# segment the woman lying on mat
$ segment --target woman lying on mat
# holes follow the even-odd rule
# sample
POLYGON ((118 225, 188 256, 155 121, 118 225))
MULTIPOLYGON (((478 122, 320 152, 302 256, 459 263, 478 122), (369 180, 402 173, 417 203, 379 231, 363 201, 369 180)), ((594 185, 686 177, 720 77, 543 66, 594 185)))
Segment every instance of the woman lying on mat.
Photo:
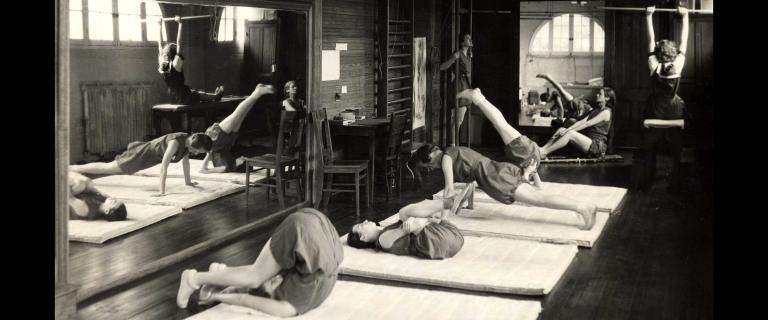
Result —
POLYGON ((177 298, 178 307, 186 308, 190 297, 196 289, 200 289, 200 302, 219 302, 251 308, 275 316, 289 317, 303 314, 319 306, 330 294, 336 282, 339 266, 343 258, 343 249, 334 226, 323 213, 311 208, 303 208, 285 218, 262 249, 255 262, 251 265, 236 267, 228 267, 219 263, 213 263, 207 272, 199 272, 193 269, 186 270, 182 273, 177 298), (243 292, 251 289, 262 290, 267 297, 256 296, 243 292))
POLYGON ((258 84, 250 96, 241 102, 232 113, 220 122, 215 123, 205 130, 206 135, 212 139, 212 145, 211 150, 207 153, 200 171, 202 173, 218 173, 235 171, 243 163, 233 156, 231 149, 237 139, 238 133, 241 126, 251 109, 262 96, 269 94, 273 94, 275 90, 273 86, 269 85, 258 84), (214 167, 209 169, 208 165, 212 162, 214 167))
POLYGON ((354 225, 347 238, 347 243, 353 248, 372 248, 399 255, 409 255, 429 259, 443 259, 453 257, 462 248, 464 241, 463 237, 458 228, 446 219, 449 215, 443 205, 438 204, 434 207, 425 207, 421 205, 411 204, 403 208, 399 214, 399 221, 386 227, 382 227, 375 223, 367 220, 354 225))
POLYGON ((136 172, 153 166, 162 163, 159 192, 158 196, 164 195, 168 163, 182 161, 185 183, 191 186, 196 184, 190 179, 188 153, 198 154, 210 151, 212 143, 211 138, 202 133, 195 133, 190 136, 186 133, 171 133, 146 142, 136 141, 129 144, 126 151, 115 157, 114 161, 108 163, 100 162, 95 162, 82 165, 70 165, 70 171, 87 174, 105 175, 132 174, 136 172))
POLYGON ((162 44, 162 17, 158 17, 159 33, 157 42, 158 46, 158 72, 162 75, 164 80, 168 87, 168 93, 172 103, 192 105, 208 101, 219 101, 223 95, 224 87, 219 85, 213 94, 206 93, 201 91, 192 91, 185 83, 185 79, 183 71, 183 62, 184 58, 181 54, 181 45, 182 23, 180 17, 176 15, 175 20, 178 24, 177 37, 176 43, 166 43, 165 47, 162 44))
POLYGON ((108 221, 118 221, 125 220, 127 216, 127 211, 125 205, 120 201, 106 196, 97 190, 90 179, 82 175, 75 172, 69 172, 68 184, 70 189, 69 200, 69 218, 73 220, 91 220, 104 219, 108 221))
MULTIPOLYGON (((577 212, 584 221, 584 229, 590 229, 594 226, 597 207, 593 203, 581 202, 565 197, 545 194, 530 185, 537 166, 537 160, 533 160, 525 167, 521 168, 511 163, 494 161, 469 148, 463 147, 450 147, 443 151, 437 146, 427 144, 417 149, 406 166, 411 173, 420 173, 419 168, 442 168, 445 182, 444 199, 450 199, 455 197, 454 182, 477 183, 479 187, 495 200, 505 204, 512 204, 515 200, 537 206, 555 209, 571 210, 577 212)), ((420 180, 420 175, 413 177, 420 180)))

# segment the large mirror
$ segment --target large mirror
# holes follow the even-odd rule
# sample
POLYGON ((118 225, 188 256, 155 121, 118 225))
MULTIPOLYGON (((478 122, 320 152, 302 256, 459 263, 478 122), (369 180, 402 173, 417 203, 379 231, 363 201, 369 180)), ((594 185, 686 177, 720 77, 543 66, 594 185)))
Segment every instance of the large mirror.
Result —
POLYGON ((81 199, 85 209, 104 214, 92 222, 70 211, 69 233, 70 243, 70 283, 81 286, 78 301, 94 294, 95 290, 130 277, 138 269, 202 243, 223 237, 234 230, 304 201, 307 197, 305 161, 308 84, 308 11, 282 10, 271 1, 263 9, 256 0, 253 6, 220 6, 135 0, 69 0, 70 55, 70 164, 92 181, 91 186, 110 200, 81 199), (275 157, 261 155, 275 154, 279 145, 283 155, 296 160, 278 169, 266 169, 275 157), (277 172, 286 188, 244 187, 246 175, 254 182, 277 184, 277 172), (165 194, 161 196, 163 157, 167 154, 170 158, 164 182, 165 194), (191 185, 184 178, 184 151, 188 150, 191 185), (127 212, 124 219, 114 214, 123 203, 127 212), (258 83, 273 86, 274 92, 265 87, 256 89, 258 83), (208 171, 200 172, 207 159, 208 171), (194 133, 205 133, 206 139, 194 133))
POLYGON ((558 83, 571 95, 594 105, 596 95, 603 86, 603 79, 605 42, 603 1, 521 1, 520 6, 520 58, 519 75, 521 108, 518 119, 518 125, 532 132, 546 137, 570 118, 581 115, 582 110, 570 110, 570 106, 553 84, 558 83), (538 75, 550 75, 548 79, 538 75))

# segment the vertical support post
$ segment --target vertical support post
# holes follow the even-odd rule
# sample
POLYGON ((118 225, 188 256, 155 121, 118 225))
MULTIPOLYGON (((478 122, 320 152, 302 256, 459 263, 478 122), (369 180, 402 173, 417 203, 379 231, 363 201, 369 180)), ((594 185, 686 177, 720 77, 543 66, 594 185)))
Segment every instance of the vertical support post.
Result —
MULTIPOLYGON (((471 128, 472 112, 471 106, 472 107, 471 103, 468 107, 467 118, 467 148, 471 147, 472 127, 471 128)), ((472 31, 473 21, 473 0, 469 0, 469 21, 468 32, 474 40, 474 36, 472 31)), ((475 72, 471 72, 469 80, 470 84, 472 84, 473 80, 472 76, 475 72)), ((470 63, 473 64, 474 56, 470 63)), ((473 65, 470 65, 470 68, 473 69, 473 65)), ((470 86, 473 88, 476 86, 472 85, 470 86)))
MULTIPOLYGON (((458 62, 453 65, 454 71, 453 95, 448 98, 454 100, 453 107, 454 107, 451 111, 452 116, 451 131, 451 146, 458 146, 458 100, 455 95, 458 93, 458 85, 460 73, 459 64, 458 62)), ((451 51, 452 55, 458 48, 458 35, 460 28, 459 13, 460 7, 460 0, 454 0, 452 3, 452 28, 451 51)))
POLYGON ((56 247, 56 283, 67 285, 68 281, 69 270, 68 263, 69 254, 68 241, 68 198, 69 194, 68 179, 69 147, 69 39, 68 0, 60 0, 57 12, 56 62, 56 78, 57 84, 56 89, 55 122, 56 134, 55 153, 55 175, 56 179, 55 192, 55 221, 56 227, 55 231, 56 247))

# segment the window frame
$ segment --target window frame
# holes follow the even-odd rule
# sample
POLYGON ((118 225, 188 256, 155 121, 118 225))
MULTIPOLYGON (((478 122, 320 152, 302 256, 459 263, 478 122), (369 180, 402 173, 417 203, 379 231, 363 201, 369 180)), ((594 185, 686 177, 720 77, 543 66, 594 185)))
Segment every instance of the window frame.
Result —
POLYGON ((531 36, 528 48, 528 56, 535 57, 549 58, 570 57, 599 57, 605 55, 605 46, 603 46, 604 50, 600 52, 594 51, 595 47, 595 33, 594 24, 598 25, 603 31, 605 35, 605 29, 602 23, 597 19, 591 15, 579 13, 564 13, 544 20, 538 25, 531 36), (574 51, 574 15, 577 14, 588 18, 590 22, 589 25, 589 51, 574 51), (567 14, 568 18, 569 42, 567 51, 554 51, 554 30, 555 28, 554 19, 567 14), (550 24, 548 38, 549 40, 547 51, 532 50, 534 41, 541 30, 548 22, 550 24))
MULTIPOLYGON (((70 47, 77 48, 87 47, 100 48, 127 47, 156 47, 156 40, 149 41, 147 32, 148 30, 146 23, 141 23, 141 30, 142 40, 124 40, 120 39, 119 20, 120 15, 118 3, 119 0, 111 0, 112 4, 112 10, 113 40, 98 40, 90 39, 89 24, 88 18, 89 16, 88 0, 69 0, 72 1, 81 1, 82 5, 81 10, 82 17, 83 39, 75 39, 69 38, 70 47)), ((141 0, 140 5, 140 19, 146 19, 147 15, 146 6, 147 2, 141 0)), ((163 16, 164 14, 163 9, 159 4, 155 2, 163 16)))
MULTIPOLYGON (((231 5, 229 6, 222 6, 223 10, 223 13, 226 13, 226 7, 232 7, 232 18, 227 18, 226 20, 232 20, 232 28, 233 36, 231 40, 221 40, 218 38, 222 35, 219 34, 219 30, 217 30, 215 42, 219 45, 237 44, 238 31, 237 14, 237 10, 238 6, 231 5)), ((219 22, 219 28, 223 24, 225 19, 223 14, 219 22)))

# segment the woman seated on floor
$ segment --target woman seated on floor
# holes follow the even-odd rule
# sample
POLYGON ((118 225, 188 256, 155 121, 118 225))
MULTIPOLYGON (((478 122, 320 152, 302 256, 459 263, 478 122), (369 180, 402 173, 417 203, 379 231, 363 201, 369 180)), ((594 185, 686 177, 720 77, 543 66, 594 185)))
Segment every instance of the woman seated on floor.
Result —
MULTIPOLYGON (((432 206, 427 206, 411 204, 403 208, 399 214, 399 221, 386 227, 382 227, 375 223, 367 220, 353 226, 347 238, 347 243, 351 246, 357 248, 372 248, 398 255, 409 255, 429 259, 443 259, 452 257, 457 254, 464 244, 464 239, 458 228, 446 219, 449 215, 446 205, 453 205, 451 200, 445 204, 436 203, 432 206)), ((471 192, 466 192, 466 196, 471 196, 471 192)), ((467 198, 459 200, 459 205, 467 198)), ((454 210, 459 206, 453 206, 454 210)))
POLYGON ((561 84, 552 79, 548 74, 540 74, 536 76, 549 81, 565 99, 570 106, 572 113, 568 118, 572 124, 567 124, 560 128, 556 132, 545 145, 540 148, 541 155, 545 157, 553 152, 570 144, 575 146, 582 154, 591 157, 601 157, 607 150, 607 142, 612 119, 612 111, 615 105, 616 96, 613 90, 608 87, 601 88, 596 96, 598 108, 592 109, 586 101, 574 97, 563 88, 561 84))
POLYGON ((103 219, 109 221, 121 221, 126 219, 127 215, 126 207, 123 202, 106 196, 96 189, 91 179, 75 172, 69 171, 68 183, 70 188, 69 203, 69 218, 73 220, 92 220, 103 219))

